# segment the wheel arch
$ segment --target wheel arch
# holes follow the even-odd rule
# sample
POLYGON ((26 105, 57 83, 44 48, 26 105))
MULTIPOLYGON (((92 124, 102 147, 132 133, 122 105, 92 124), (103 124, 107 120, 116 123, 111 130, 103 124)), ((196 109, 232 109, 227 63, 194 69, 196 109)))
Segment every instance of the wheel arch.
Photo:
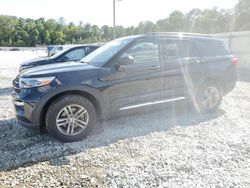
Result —
POLYGON ((87 98, 94 106, 97 112, 98 117, 102 119, 103 118, 105 117, 107 112, 109 108, 107 101, 99 91, 93 88, 86 86, 88 87, 73 87, 66 89, 61 89, 58 91, 54 91, 53 94, 48 95, 50 96, 44 96, 42 102, 41 100, 42 105, 38 105, 40 106, 35 110, 39 113, 35 113, 37 117, 33 117, 33 118, 38 120, 41 128, 45 126, 45 119, 46 113, 50 105, 57 99, 65 95, 72 94, 78 95, 87 98))
POLYGON ((225 88, 225 82, 223 78, 221 76, 217 75, 208 75, 208 76, 204 78, 201 82, 198 87, 199 88, 204 84, 211 82, 216 84, 220 86, 221 86, 222 92, 224 92, 225 88))
POLYGON ((192 78, 191 83, 192 84, 187 84, 188 97, 192 99, 194 99, 197 93, 201 87, 205 84, 209 82, 212 82, 218 84, 222 87, 222 91, 224 91, 225 87, 225 81, 222 76, 221 77, 219 73, 211 73, 206 75, 201 78, 201 76, 192 78))

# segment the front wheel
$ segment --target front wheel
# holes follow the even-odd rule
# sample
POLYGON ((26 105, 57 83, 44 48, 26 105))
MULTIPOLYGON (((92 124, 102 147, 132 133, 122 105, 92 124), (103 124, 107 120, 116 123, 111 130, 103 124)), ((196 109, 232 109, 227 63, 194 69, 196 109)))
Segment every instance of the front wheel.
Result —
POLYGON ((222 91, 223 93, 222 87, 218 84, 211 82, 206 82, 198 91, 196 97, 196 109, 198 106, 198 110, 203 113, 212 113, 216 111, 219 107, 222 101, 222 91))
POLYGON ((46 126, 50 134, 55 138, 61 141, 66 142, 72 142, 81 140, 88 135, 88 134, 95 125, 97 121, 96 111, 92 103, 87 99, 81 96, 75 95, 65 95, 55 101, 49 108, 46 115, 46 126))

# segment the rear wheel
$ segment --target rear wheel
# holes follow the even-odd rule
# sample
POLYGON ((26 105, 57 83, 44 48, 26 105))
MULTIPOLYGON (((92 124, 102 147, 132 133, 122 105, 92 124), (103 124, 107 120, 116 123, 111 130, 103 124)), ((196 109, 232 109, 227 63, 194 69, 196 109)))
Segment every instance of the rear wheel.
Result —
POLYGON ((72 142, 81 140, 88 135, 88 134, 95 125, 97 121, 96 111, 92 103, 87 99, 81 96, 75 95, 65 95, 54 102, 49 108, 46 115, 46 126, 50 134, 55 138, 61 141, 66 142, 72 142))
POLYGON ((222 101, 222 93, 223 91, 221 86, 217 83, 211 82, 206 82, 198 91, 196 97, 196 107, 198 107, 198 110, 203 113, 212 113, 216 111, 219 107, 222 101))

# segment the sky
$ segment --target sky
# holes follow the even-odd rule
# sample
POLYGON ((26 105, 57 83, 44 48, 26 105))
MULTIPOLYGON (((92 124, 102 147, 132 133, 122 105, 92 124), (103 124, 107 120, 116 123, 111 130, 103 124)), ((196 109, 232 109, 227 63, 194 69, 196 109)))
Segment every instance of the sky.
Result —
MULTIPOLYGON (((44 16, 47 19, 52 18, 57 20, 60 17, 64 17, 67 23, 72 21, 76 24, 80 22, 94 24, 99 26, 106 25, 113 25, 113 0, 0 0, 0 14, 4 15, 8 15, 26 18, 32 18, 36 19, 44 16)), ((179 10, 185 13, 194 8, 198 8, 202 9, 216 7, 221 8, 232 8, 237 4, 238 0, 116 0, 116 21, 117 25, 121 25, 126 27, 131 26, 137 26, 139 22, 148 20, 154 22, 160 19, 166 18, 173 10, 179 10)))

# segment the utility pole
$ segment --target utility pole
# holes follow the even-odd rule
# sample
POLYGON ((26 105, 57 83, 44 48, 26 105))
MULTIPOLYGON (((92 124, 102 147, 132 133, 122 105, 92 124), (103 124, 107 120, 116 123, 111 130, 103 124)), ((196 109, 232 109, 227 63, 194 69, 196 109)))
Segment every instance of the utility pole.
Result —
POLYGON ((116 15, 116 10, 115 3, 116 5, 116 0, 113 0, 113 39, 117 38, 116 37, 116 25, 115 21, 116 15))
POLYGON ((117 38, 116 37, 116 1, 123 1, 121 0, 113 0, 113 39, 117 38))

